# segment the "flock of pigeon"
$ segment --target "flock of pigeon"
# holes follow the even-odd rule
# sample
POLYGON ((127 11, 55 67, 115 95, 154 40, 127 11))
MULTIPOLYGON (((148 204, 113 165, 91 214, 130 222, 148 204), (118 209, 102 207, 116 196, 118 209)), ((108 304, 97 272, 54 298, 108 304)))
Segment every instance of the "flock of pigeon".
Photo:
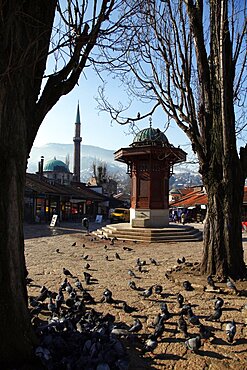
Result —
MULTIPOLYGON (((152 296, 160 306, 156 316, 149 325, 149 332, 144 334, 142 316, 138 314, 138 309, 129 305, 126 301, 115 299, 112 291, 108 288, 104 289, 101 299, 97 300, 91 293, 92 284, 95 279, 90 272, 89 256, 86 254, 82 257, 85 263, 82 281, 67 268, 63 267, 63 276, 58 292, 43 286, 37 296, 29 296, 30 312, 34 329, 39 339, 39 346, 35 349, 35 353, 47 370, 77 370, 81 369, 94 370, 108 370, 113 369, 126 370, 130 368, 130 359, 127 350, 123 344, 122 338, 133 344, 137 341, 141 344, 143 354, 154 351, 165 335, 166 325, 170 321, 176 321, 176 332, 182 333, 184 346, 189 352, 200 353, 203 343, 215 337, 215 333, 210 322, 220 322, 224 306, 223 294, 216 294, 214 300, 214 310, 206 317, 199 317, 193 312, 194 306, 186 297, 186 292, 194 290, 193 283, 187 280, 183 281, 178 293, 174 295, 176 299, 175 310, 170 310, 161 284, 154 284, 146 288, 137 286, 137 281, 141 281, 141 275, 149 272, 149 266, 160 266, 159 262, 152 258, 147 261, 136 258, 132 269, 128 269, 127 273, 130 279, 126 288, 136 292, 137 298, 147 302, 152 296), (133 326, 122 322, 117 322, 111 307, 120 309, 133 317, 133 326), (106 315, 96 310, 97 304, 108 304, 106 315)), ((226 342, 233 344, 237 328, 234 319, 224 325, 226 342)), ((102 236, 105 251, 112 247, 116 260, 121 260, 120 254, 114 249, 117 242, 116 238, 108 240, 102 236)), ((234 294, 239 295, 241 294, 232 280, 228 278, 226 288, 234 294)), ((211 291, 219 292, 212 276, 207 277, 207 286, 211 291)), ((122 250, 126 252, 134 252, 134 248, 123 245, 122 250)), ((183 257, 177 260, 178 265, 187 265, 186 259, 183 257)), ((164 278, 170 279, 169 275, 165 273, 164 278)), ((29 279, 28 285, 32 285, 32 279, 29 279)), ((75 241, 74 246, 80 248, 75 241)), ((105 260, 109 260, 109 256, 105 256, 105 260)), ((94 237, 90 242, 97 241, 94 237)), ((85 249, 85 243, 81 246, 85 249)), ((60 253, 59 248, 55 252, 60 253)))

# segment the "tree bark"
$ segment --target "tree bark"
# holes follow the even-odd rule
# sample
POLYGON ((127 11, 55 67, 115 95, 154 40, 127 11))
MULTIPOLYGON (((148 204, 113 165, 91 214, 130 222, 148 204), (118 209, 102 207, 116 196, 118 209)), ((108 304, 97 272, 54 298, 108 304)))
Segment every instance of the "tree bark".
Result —
POLYGON ((228 275, 235 279, 243 277, 247 271, 244 263, 242 241, 241 212, 243 197, 243 189, 244 183, 241 169, 239 165, 239 161, 236 157, 235 169, 227 181, 220 180, 218 175, 220 172, 219 163, 214 166, 207 175, 205 183, 208 197, 208 208, 204 228, 204 245, 203 256, 201 264, 201 273, 209 275, 216 275, 220 278, 226 278, 228 275), (207 183, 208 177, 214 177, 214 181, 207 183), (219 180, 217 183, 217 176, 219 180))
POLYGON ((30 0, 24 1, 11 0, 2 2, 0 6, 1 15, 0 26, 0 47, 2 51, 0 66, 0 166, 1 175, 0 180, 0 238, 1 242, 0 257, 0 369, 7 369, 19 366, 33 358, 33 348, 37 344, 37 340, 32 329, 28 307, 28 300, 25 280, 26 274, 24 251, 23 218, 23 205, 27 159, 29 154, 29 136, 38 131, 33 119, 45 68, 55 10, 56 1, 47 0, 34 2, 30 0))
POLYGON ((235 130, 235 117, 233 99, 233 87, 235 71, 232 61, 232 46, 229 33, 227 3, 221 0, 211 2, 211 49, 210 82, 211 93, 210 114, 211 120, 206 128, 205 140, 207 149, 206 161, 201 165, 203 182, 206 188, 208 199, 208 208, 204 232, 204 249, 201 267, 202 273, 217 275, 222 278, 229 276, 236 278, 243 277, 246 273, 242 243, 242 234, 241 219, 245 173, 240 159, 237 152, 235 130))

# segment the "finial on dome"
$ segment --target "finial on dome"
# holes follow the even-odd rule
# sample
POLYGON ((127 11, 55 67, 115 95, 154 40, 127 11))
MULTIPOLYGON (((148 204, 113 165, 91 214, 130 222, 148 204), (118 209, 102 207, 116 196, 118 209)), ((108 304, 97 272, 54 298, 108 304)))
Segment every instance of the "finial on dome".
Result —
POLYGON ((152 128, 152 117, 150 117, 149 120, 150 124, 150 128, 152 128))

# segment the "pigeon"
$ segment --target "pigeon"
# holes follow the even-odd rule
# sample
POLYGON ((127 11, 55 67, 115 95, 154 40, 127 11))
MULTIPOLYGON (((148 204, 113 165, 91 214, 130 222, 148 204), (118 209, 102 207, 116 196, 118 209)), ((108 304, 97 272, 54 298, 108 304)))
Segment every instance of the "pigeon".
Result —
POLYGON ((180 264, 185 263, 185 257, 180 258, 182 259, 179 258, 177 259, 177 263, 180 264))
POLYGON ((151 325, 149 326, 153 327, 157 327, 155 326, 159 324, 158 323, 162 320, 162 314, 160 313, 158 313, 154 319, 151 325))
POLYGON ((90 280, 92 276, 92 275, 86 272, 83 272, 85 281, 88 286, 90 284, 90 280))
POLYGON ((34 297, 30 297, 29 300, 31 308, 32 307, 36 307, 40 304, 34 297))
POLYGON ((187 303, 189 304, 184 304, 182 307, 181 312, 180 310, 180 315, 183 314, 183 315, 187 315, 188 314, 188 310, 191 309, 191 304, 187 303))
POLYGON ((158 344, 157 340, 154 335, 153 337, 152 335, 145 341, 144 346, 142 350, 143 353, 149 352, 153 352, 155 348, 156 348, 158 344))
POLYGON ((199 334, 201 339, 205 339, 205 340, 209 339, 212 335, 212 334, 209 328, 205 326, 202 324, 200 324, 199 327, 199 334))
POLYGON ((189 323, 194 326, 199 326, 201 324, 199 318, 195 315, 194 314, 191 308, 187 310, 188 319, 189 323))
POLYGON ((120 256, 116 251, 115 256, 115 258, 119 260, 121 260, 120 256))
POLYGON ((83 291, 82 295, 83 301, 84 301, 91 304, 95 304, 95 300, 94 299, 88 291, 84 290, 83 291))
POLYGON ((57 311, 59 311, 61 307, 61 306, 64 302, 64 296, 62 291, 60 287, 58 294, 56 295, 55 302, 56 307, 57 311))
POLYGON ((177 302, 178 302, 180 308, 182 308, 184 300, 184 298, 182 294, 178 293, 176 297, 177 298, 177 302))
POLYGON ((135 311, 137 311, 137 309, 128 305, 126 302, 123 302, 123 309, 125 313, 131 313, 135 311))
POLYGON ((73 278, 73 276, 69 270, 63 267, 63 271, 64 275, 69 276, 73 278))
POLYGON ((150 287, 142 292, 142 293, 139 294, 145 298, 148 298, 152 295, 153 291, 153 286, 150 287))
POLYGON ((217 310, 217 309, 222 307, 224 303, 224 301, 221 297, 217 297, 215 301, 215 310, 217 310))
POLYGON ((188 337, 187 324, 183 317, 183 315, 180 315, 180 316, 178 320, 178 328, 184 335, 186 339, 188 337))
POLYGON ((104 245, 104 246, 105 251, 108 247, 107 245, 104 245))
POLYGON ((161 337, 165 329, 163 320, 161 318, 160 320, 156 326, 155 325, 155 329, 153 335, 155 339, 157 339, 161 337))
POLYGON ((48 297, 49 293, 48 289, 46 287, 42 287, 45 289, 42 289, 40 294, 36 299, 36 301, 42 302, 45 301, 46 298, 48 297))
POLYGON ((106 288, 103 293, 102 302, 111 303, 113 302, 112 296, 112 292, 107 288, 106 288))
POLYGON ((85 269, 89 269, 90 268, 90 264, 89 263, 85 263, 87 264, 84 266, 85 269))
POLYGON ((89 255, 86 255, 82 256, 83 259, 86 260, 89 258, 89 255))
POLYGON ((129 247, 124 246, 123 249, 123 250, 128 251, 132 251, 133 249, 129 247))
POLYGON ((222 314, 222 310, 220 306, 219 308, 215 309, 215 310, 207 319, 206 317, 206 321, 218 321, 220 318, 222 314))
POLYGON ((207 278, 207 282, 209 286, 210 286, 214 289, 216 289, 215 283, 211 275, 210 274, 207 278))
POLYGON ((56 305, 53 301, 51 296, 49 299, 49 302, 47 306, 48 310, 52 313, 55 313, 57 310, 56 305))
POLYGON ((163 301, 160 305, 161 313, 161 317, 163 321, 169 320, 168 319, 172 316, 168 309, 167 304, 164 302, 163 301))
POLYGON ((234 320, 232 320, 232 321, 226 324, 226 330, 227 340, 229 343, 233 343, 234 337, 236 333, 236 324, 234 320))
POLYGON ((68 281, 65 288, 66 292, 70 294, 73 290, 73 289, 70 283, 68 281))
POLYGON ((232 290, 236 293, 234 294, 238 294, 238 290, 235 285, 230 279, 231 278, 227 278, 227 283, 226 283, 228 288, 231 290, 232 290))
POLYGON ((185 341, 185 344, 186 348, 194 352, 197 352, 198 350, 201 346, 201 340, 200 336, 195 336, 197 337, 190 338, 185 341))
POLYGON ((62 282, 60 286, 61 290, 65 290, 66 286, 67 286, 68 280, 66 277, 63 282, 62 282))
POLYGON ((129 280, 128 285, 132 290, 138 290, 138 289, 134 281, 130 281, 129 280))
POLYGON ((154 289, 156 294, 160 295, 161 294, 163 289, 161 285, 156 285, 154 289))
POLYGON ((76 242, 75 241, 72 245, 72 246, 76 246, 76 242))
POLYGON ((141 322, 137 317, 134 321, 134 323, 130 329, 127 331, 134 333, 132 332, 136 333, 139 332, 142 328, 143 326, 141 322))
POLYGON ((150 262, 155 265, 157 266, 158 264, 156 260, 154 258, 150 258, 150 262))
POLYGON ((75 286, 80 290, 83 291, 84 290, 82 285, 81 281, 77 278, 75 282, 75 286))
POLYGON ((133 271, 129 269, 128 272, 128 273, 131 277, 136 278, 136 276, 134 272, 133 271))
POLYGON ((194 290, 194 289, 189 281, 187 281, 187 280, 183 282, 183 286, 186 291, 190 291, 194 290))

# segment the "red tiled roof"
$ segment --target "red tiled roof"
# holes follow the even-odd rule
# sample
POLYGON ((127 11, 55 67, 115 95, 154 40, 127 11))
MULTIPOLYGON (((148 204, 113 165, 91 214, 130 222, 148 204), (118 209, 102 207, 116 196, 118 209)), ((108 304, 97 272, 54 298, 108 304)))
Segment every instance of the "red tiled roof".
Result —
MULTIPOLYGON (((199 189, 201 190, 193 191, 183 196, 178 200, 170 202, 170 206, 173 207, 184 207, 186 208, 191 206, 202 205, 207 205, 208 203, 208 199, 207 195, 204 190, 199 189)), ((244 189, 244 194, 243 203, 246 204, 247 202, 247 186, 245 186, 244 189)))

